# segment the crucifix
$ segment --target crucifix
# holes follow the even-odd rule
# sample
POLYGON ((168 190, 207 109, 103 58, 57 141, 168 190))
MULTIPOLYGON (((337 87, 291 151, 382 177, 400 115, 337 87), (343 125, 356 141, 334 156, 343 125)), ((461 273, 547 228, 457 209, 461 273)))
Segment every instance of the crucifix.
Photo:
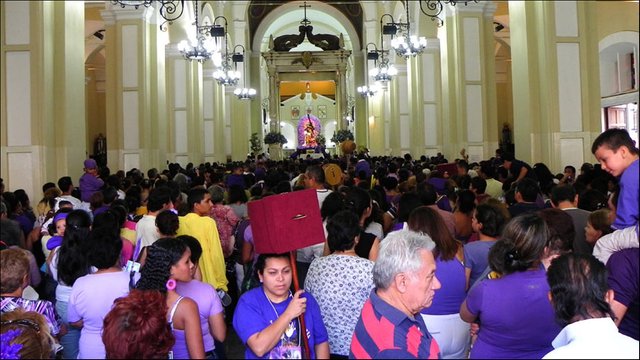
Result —
POLYGON ((309 25, 311 22, 307 19, 306 10, 312 6, 307 4, 306 0, 305 0, 303 5, 299 6, 300 7, 304 8, 304 17, 302 21, 300 23, 305 26, 309 25))

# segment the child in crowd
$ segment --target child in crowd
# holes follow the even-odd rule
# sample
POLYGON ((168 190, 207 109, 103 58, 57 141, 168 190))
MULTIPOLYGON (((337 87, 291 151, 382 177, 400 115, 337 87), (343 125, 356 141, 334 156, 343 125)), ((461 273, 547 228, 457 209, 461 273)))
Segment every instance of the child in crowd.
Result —
MULTIPOLYGON (((585 238, 588 243, 594 246, 599 239, 604 236, 609 234, 614 231, 611 227, 610 214, 610 209, 603 208, 590 213, 587 222, 587 224, 584 230, 585 232, 585 238)), ((576 229, 576 231, 580 231, 580 229, 576 229)))
POLYGON ((640 174, 638 149, 628 133, 625 129, 608 129, 597 137, 594 142, 591 149, 596 158, 601 165, 603 170, 608 172, 615 177, 620 177, 619 184, 620 190, 616 207, 616 217, 612 227, 618 230, 633 226, 637 224, 639 220, 639 209, 640 203, 639 180, 640 174))

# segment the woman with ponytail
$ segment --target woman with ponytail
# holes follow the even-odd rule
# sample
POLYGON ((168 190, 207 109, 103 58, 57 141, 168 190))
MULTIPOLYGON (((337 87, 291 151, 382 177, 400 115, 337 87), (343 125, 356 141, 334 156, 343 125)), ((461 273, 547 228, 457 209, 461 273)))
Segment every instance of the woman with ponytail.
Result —
POLYGON ((503 275, 498 279, 482 281, 470 290, 460 309, 460 317, 468 323, 479 322, 481 327, 470 354, 470 358, 540 358, 553 349, 551 343, 561 329, 555 321, 553 309, 548 299, 549 286, 546 280, 546 273, 541 261, 548 238, 549 231, 544 220, 538 214, 523 214, 512 219, 505 228, 502 237, 489 251, 489 262, 491 269, 503 275))
POLYGON ((49 269, 52 276, 58 283, 56 289, 56 311, 67 326, 68 332, 60 338, 60 342, 63 347, 63 357, 67 359, 77 359, 79 349, 80 329, 68 326, 67 315, 67 310, 72 288, 77 279, 90 273, 90 267, 87 255, 87 240, 90 231, 91 219, 88 213, 83 210, 74 210, 67 215, 65 231, 61 246, 53 250, 50 255, 49 269))
POLYGON ((187 282, 191 280, 191 273, 194 266, 190 259, 191 251, 182 240, 171 238, 161 238, 147 248, 147 257, 144 265, 141 270, 141 276, 136 286, 137 290, 150 291, 159 291, 165 295, 166 301, 166 316, 175 337, 175 344, 173 348, 173 358, 180 358, 203 359, 205 355, 198 306, 192 299, 180 296, 175 290, 178 281, 187 282))

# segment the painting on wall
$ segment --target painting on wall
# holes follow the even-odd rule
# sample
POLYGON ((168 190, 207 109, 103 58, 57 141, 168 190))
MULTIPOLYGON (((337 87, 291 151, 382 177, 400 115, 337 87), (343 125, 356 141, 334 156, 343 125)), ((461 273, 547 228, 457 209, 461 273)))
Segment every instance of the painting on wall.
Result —
POLYGON ((291 106, 291 119, 298 119, 300 115, 300 107, 297 105, 293 105, 295 106, 291 106))
POLYGON ((317 108, 317 117, 320 119, 326 119, 327 117, 327 112, 326 105, 318 105, 317 108))

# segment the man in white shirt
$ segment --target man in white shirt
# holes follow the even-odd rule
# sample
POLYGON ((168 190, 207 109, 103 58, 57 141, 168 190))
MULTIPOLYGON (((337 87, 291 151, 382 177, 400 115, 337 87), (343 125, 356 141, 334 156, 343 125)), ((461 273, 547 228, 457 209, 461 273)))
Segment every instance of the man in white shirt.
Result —
POLYGON ((56 198, 56 202, 54 207, 54 211, 59 210, 59 205, 60 201, 67 201, 71 203, 74 209, 82 209, 88 211, 90 211, 89 203, 84 203, 79 199, 71 195, 75 187, 70 176, 64 176, 59 179, 57 183, 59 188, 63 194, 56 198))
POLYGON ((555 311, 557 320, 566 325, 552 342, 554 349, 542 358, 549 359, 588 358, 601 359, 605 358, 620 359, 638 359, 639 341, 620 333, 612 318, 614 316, 610 305, 615 297, 612 290, 608 289, 606 266, 591 255, 568 253, 553 260, 546 275, 550 286, 549 298, 555 311))
POLYGON ((156 228, 155 221, 156 217, 161 211, 174 209, 171 199, 171 190, 167 187, 159 187, 151 190, 147 203, 147 209, 148 213, 141 218, 136 225, 136 244, 134 254, 134 260, 143 263, 146 253, 143 249, 148 246, 152 245, 155 241, 159 239, 160 235, 156 228))

